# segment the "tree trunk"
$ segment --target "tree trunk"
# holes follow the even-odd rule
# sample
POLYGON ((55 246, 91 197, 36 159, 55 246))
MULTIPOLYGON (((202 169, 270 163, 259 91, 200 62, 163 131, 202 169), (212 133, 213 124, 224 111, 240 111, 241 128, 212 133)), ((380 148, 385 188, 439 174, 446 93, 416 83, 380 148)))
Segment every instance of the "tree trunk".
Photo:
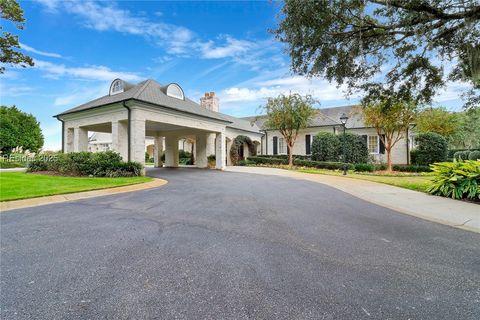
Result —
POLYGON ((289 167, 292 168, 293 164, 293 154, 292 149, 293 151, 293 146, 292 146, 289 144, 287 144, 288 154, 289 163, 289 167))
POLYGON ((385 150, 387 154, 387 172, 390 173, 392 172, 392 166, 391 151, 391 147, 389 148, 385 148, 385 150))

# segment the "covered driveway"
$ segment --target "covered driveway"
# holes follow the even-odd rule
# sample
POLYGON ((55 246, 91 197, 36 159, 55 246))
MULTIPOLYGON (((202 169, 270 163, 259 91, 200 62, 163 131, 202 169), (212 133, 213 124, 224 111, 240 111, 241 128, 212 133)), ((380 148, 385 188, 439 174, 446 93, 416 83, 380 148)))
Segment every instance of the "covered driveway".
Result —
POLYGON ((371 204, 321 184, 281 177, 192 169, 163 169, 150 169, 149 174, 169 180, 169 184, 162 188, 66 203, 12 211, 1 214, 1 319, 65 319, 84 318, 131 319, 211 318, 220 319, 402 319, 413 318, 478 319, 480 312, 478 285, 480 281, 478 264, 480 235, 424 221, 371 204))

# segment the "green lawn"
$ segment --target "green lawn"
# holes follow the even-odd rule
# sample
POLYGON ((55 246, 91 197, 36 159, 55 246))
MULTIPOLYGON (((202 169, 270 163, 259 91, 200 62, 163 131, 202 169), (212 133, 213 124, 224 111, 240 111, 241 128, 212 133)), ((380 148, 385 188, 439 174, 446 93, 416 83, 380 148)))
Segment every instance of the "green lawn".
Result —
POLYGON ((153 178, 145 177, 105 178, 73 177, 54 176, 19 172, 2 172, 0 175, 0 201, 12 200, 30 198, 44 196, 70 193, 82 191, 101 189, 134 184, 150 181, 153 178))
MULTIPOLYGON (((433 178, 433 176, 428 174, 420 175, 405 174, 399 175, 383 175, 365 174, 361 174, 349 172, 346 178, 352 178, 365 180, 387 184, 413 190, 418 191, 426 192, 426 190, 433 178)), ((340 171, 327 170, 317 169, 298 169, 298 171, 307 173, 331 175, 342 176, 342 172, 340 171)))

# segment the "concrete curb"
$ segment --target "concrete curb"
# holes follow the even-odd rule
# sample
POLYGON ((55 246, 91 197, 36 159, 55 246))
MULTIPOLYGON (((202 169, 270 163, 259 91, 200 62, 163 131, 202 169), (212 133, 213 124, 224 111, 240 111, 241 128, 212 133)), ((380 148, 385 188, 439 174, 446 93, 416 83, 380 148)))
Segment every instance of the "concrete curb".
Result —
POLYGON ((5 169, 0 169, 0 173, 5 172, 24 172, 28 169, 24 168, 3 168, 5 169))
POLYGON ((17 209, 51 204, 77 200, 103 196, 128 192, 144 190, 162 186, 168 183, 166 180, 154 178, 154 180, 149 182, 103 189, 73 193, 25 199, 0 202, 0 212, 17 209))
POLYGON ((480 205, 456 200, 448 198, 433 196, 420 192, 389 185, 365 180, 351 178, 317 174, 302 173, 283 169, 258 167, 228 167, 227 171, 269 175, 274 175, 309 181, 324 184, 342 191, 361 199, 392 210, 426 220, 473 232, 480 233, 480 205))

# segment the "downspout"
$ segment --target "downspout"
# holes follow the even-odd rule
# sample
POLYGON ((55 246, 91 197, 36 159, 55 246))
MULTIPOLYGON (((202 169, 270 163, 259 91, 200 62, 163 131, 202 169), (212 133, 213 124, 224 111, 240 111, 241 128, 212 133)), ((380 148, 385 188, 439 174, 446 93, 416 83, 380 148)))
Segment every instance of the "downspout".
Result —
POLYGON ((62 129, 61 146, 61 152, 63 153, 65 152, 64 148, 64 144, 65 132, 64 133, 65 125, 64 120, 59 117, 60 116, 55 116, 56 119, 62 123, 62 129))
POLYGON ((410 165, 410 155, 409 144, 410 140, 409 133, 409 128, 407 125, 406 132, 406 143, 407 159, 407 165, 410 165))
POLYGON ((131 109, 126 104, 126 100, 122 101, 122 105, 126 108, 128 113, 127 120, 127 138, 128 156, 128 161, 131 161, 131 109))
MULTIPOLYGON (((268 137, 267 130, 260 130, 264 132, 265 136, 265 155, 268 155, 268 137)), ((263 154, 263 145, 262 147, 262 156, 263 154)))

